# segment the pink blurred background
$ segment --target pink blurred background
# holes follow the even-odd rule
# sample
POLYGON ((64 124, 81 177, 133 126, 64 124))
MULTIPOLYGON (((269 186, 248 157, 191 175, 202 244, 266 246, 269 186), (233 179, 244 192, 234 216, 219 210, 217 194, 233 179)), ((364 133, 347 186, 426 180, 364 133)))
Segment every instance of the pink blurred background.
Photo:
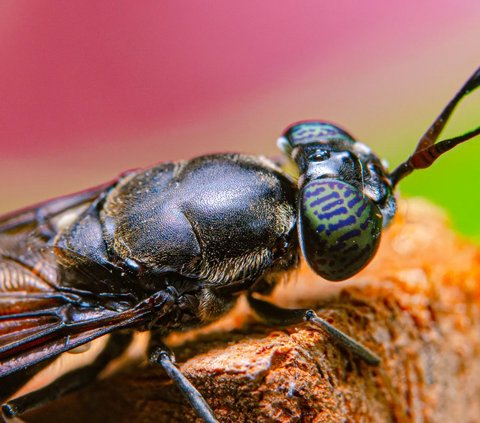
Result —
MULTIPOLYGON (((212 1, 54 1, 1 0, 0 13, 0 213, 109 180, 125 169, 217 151, 238 151, 269 155, 276 154, 275 139, 287 124, 304 118, 324 118, 341 124, 360 139, 368 143, 394 165, 406 157, 435 116, 480 62, 480 1, 473 0, 388 1, 366 1, 342 0, 333 2, 280 0, 230 2, 212 1)), ((477 176, 466 169, 476 165, 476 146, 466 145, 462 157, 454 153, 426 177, 431 185, 412 178, 404 191, 429 195, 439 202, 448 197, 454 214, 463 194, 454 188, 461 181, 477 176), (466 173, 451 181, 448 190, 442 188, 450 177, 464 167, 466 173)), ((457 122, 461 132, 479 124, 477 109, 457 122)), ((478 205, 472 204, 468 212, 464 220, 472 221, 478 205)), ((471 223, 470 231, 480 233, 480 224, 471 223)))

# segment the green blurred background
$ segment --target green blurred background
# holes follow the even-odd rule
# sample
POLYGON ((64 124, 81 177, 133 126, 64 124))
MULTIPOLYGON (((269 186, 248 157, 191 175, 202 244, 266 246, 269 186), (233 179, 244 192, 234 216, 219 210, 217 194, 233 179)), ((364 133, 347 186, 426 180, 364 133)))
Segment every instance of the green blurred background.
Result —
MULTIPOLYGON (((89 0, 63 2, 51 0, 5 0, 0 3, 0 126, 0 213, 66 193, 77 191, 110 179, 125 169, 217 151, 234 151, 270 155, 278 154, 274 142, 285 126, 297 120, 317 118, 337 122, 388 160, 392 168, 405 159, 438 113, 480 63, 480 1, 451 2, 446 0, 403 2, 341 0, 334 2, 303 1, 221 2, 211 0, 182 2, 146 0, 141 3, 121 0, 114 4, 89 0)), ((480 220, 478 212, 478 162, 480 143, 478 138, 443 157, 429 170, 416 172, 401 184, 400 191, 404 196, 421 195, 448 209, 457 228, 467 236, 480 240, 480 220)), ((480 124, 480 92, 460 108, 446 135, 458 135, 480 124)))

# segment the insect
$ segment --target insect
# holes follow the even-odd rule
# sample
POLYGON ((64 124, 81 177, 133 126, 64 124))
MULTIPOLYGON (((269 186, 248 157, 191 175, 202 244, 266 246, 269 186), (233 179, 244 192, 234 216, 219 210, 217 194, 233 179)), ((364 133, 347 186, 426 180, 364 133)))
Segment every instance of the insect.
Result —
POLYGON ((319 121, 303 121, 287 127, 277 144, 298 170, 298 177, 291 177, 276 163, 266 158, 237 154, 214 154, 180 162, 164 163, 145 169, 126 172, 113 181, 79 193, 54 199, 0 218, 0 398, 4 415, 12 417, 93 381, 109 362, 124 352, 131 340, 133 331, 151 330, 150 360, 162 366, 204 421, 215 422, 215 415, 200 394, 175 366, 173 356, 160 340, 170 332, 202 325, 217 319, 231 308, 239 294, 245 294, 257 315, 271 325, 288 325, 308 321, 324 332, 342 349, 371 365, 380 364, 376 354, 316 315, 313 310, 280 308, 258 297, 273 291, 278 275, 297 266, 301 254, 318 275, 332 281, 344 280, 360 271, 375 255, 382 230, 393 218, 396 208, 393 192, 398 183, 416 169, 426 168, 448 150, 480 134, 480 127, 454 138, 437 141, 457 103, 480 85, 480 67, 463 86, 420 140, 413 154, 392 172, 388 171, 380 159, 366 146, 335 125, 319 121), (8 400, 30 378, 59 355, 106 334, 111 334, 104 349, 93 363, 64 375, 49 385, 25 396, 8 400))

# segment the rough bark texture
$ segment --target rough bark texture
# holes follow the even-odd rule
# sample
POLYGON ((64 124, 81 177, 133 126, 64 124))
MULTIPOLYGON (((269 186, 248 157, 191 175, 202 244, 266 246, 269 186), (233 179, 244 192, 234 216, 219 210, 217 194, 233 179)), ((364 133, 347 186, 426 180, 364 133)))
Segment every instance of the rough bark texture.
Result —
MULTIPOLYGON (((458 238, 450 229, 442 213, 421 201, 404 202, 393 226, 385 232, 380 250, 372 264, 350 282, 329 284, 304 268, 279 288, 274 297, 277 304, 317 308, 321 315, 375 351, 383 360, 379 367, 371 367, 349 357, 329 342, 324 335, 309 325, 273 329, 255 322, 244 301, 223 320, 203 330, 171 338, 181 369, 205 396, 221 422, 343 422, 347 421, 384 422, 423 422, 480 421, 480 255, 477 247, 458 238)), ((37 422, 67 421, 72 422, 176 422, 195 421, 195 415, 160 369, 144 364, 131 364, 88 388, 59 400, 24 417, 26 421, 37 422)))

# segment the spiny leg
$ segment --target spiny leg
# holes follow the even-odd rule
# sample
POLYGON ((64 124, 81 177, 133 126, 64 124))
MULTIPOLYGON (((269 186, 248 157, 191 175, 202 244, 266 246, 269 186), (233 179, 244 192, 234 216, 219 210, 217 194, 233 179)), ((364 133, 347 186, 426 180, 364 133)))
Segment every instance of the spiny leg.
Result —
POLYGON ((314 311, 310 309, 288 309, 279 307, 266 301, 260 300, 248 294, 248 301, 251 307, 259 317, 266 323, 273 326, 287 326, 297 324, 304 322, 311 322, 317 326, 336 344, 341 348, 357 356, 370 365, 378 365, 381 361, 379 357, 369 349, 341 331, 337 329, 325 320, 316 315, 314 311))
POLYGON ((83 387, 94 381, 104 368, 113 360, 123 354, 130 344, 132 339, 132 334, 119 332, 111 335, 106 345, 93 362, 85 366, 71 371, 60 377, 48 385, 40 389, 9 401, 2 406, 3 413, 9 418, 17 416, 83 387))
POLYGON ((205 423, 218 423, 213 412, 203 397, 191 383, 181 372, 175 364, 174 354, 164 345, 157 341, 152 340, 149 349, 151 352, 150 357, 150 361, 155 364, 160 364, 171 379, 180 390, 200 418, 202 418, 205 423))

